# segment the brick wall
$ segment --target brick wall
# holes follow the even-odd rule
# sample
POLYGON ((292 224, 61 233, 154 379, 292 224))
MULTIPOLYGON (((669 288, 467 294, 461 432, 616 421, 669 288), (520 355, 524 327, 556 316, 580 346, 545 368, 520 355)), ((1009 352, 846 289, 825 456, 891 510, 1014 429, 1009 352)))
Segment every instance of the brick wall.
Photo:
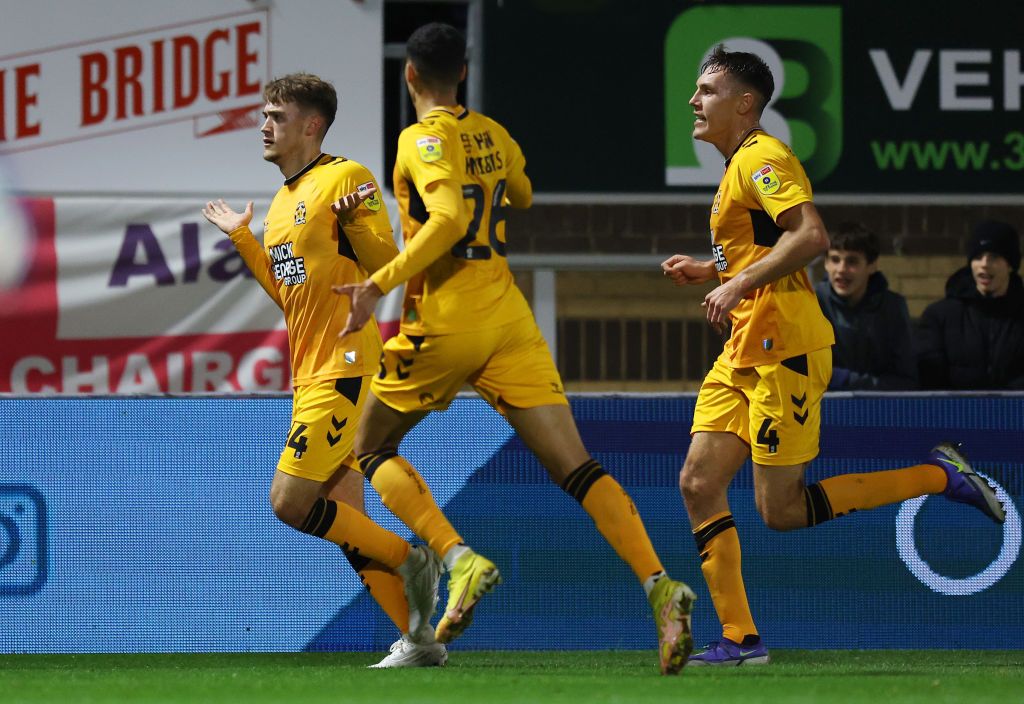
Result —
MULTIPOLYGON (((696 388, 721 344, 704 329, 701 302, 713 285, 675 287, 655 267, 650 271, 562 271, 557 274, 558 360, 569 390, 675 390, 696 388)), ((708 205, 626 203, 611 205, 541 203, 526 211, 511 211, 508 215, 508 234, 512 251, 533 253, 650 254, 669 255, 676 252, 709 256, 708 205)), ((989 218, 1005 220, 1024 233, 1024 206, 950 206, 828 205, 818 206, 826 225, 858 219, 879 233, 883 253, 878 262, 892 289, 906 296, 911 316, 917 319, 928 304, 943 297, 946 280, 952 272, 966 264, 964 249, 974 222, 989 218)), ((517 281, 528 297, 532 295, 532 275, 528 272, 516 272, 517 281)), ((812 266, 815 282, 823 275, 823 265, 812 266)))
MULTIPOLYGON (((526 211, 508 211, 508 233, 513 251, 534 253, 671 254, 676 252, 709 255, 708 212, 707 204, 541 204, 526 211)), ((827 226, 847 220, 859 220, 878 232, 882 245, 881 267, 893 289, 907 297, 912 317, 919 316, 927 303, 942 297, 947 276, 967 262, 962 254, 974 222, 989 218, 1005 220, 1024 233, 1024 206, 986 205, 842 205, 826 203, 818 206, 827 226)), ((707 290, 694 288, 674 289, 657 273, 562 272, 558 280, 558 315, 599 318, 606 314, 654 317, 699 315, 699 303, 707 290)))

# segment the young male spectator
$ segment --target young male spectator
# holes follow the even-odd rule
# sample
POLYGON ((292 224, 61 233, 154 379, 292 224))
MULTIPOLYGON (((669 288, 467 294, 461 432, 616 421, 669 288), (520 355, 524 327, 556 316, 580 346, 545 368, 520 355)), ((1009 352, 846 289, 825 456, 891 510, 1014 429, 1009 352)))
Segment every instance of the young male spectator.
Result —
POLYGON ((827 278, 814 287, 823 312, 833 327, 836 341, 832 348, 833 363, 829 390, 904 390, 917 388, 917 370, 909 311, 904 297, 890 290, 886 278, 878 269, 879 245, 877 235, 859 223, 842 223, 831 235, 829 248, 825 260, 827 278))
POLYGON ((922 387, 934 389, 1024 389, 1024 287, 1018 272, 1021 256, 1018 232, 1006 222, 984 221, 977 225, 968 246, 968 265, 957 271, 947 281, 945 298, 928 306, 921 318, 918 345, 918 361, 922 387))

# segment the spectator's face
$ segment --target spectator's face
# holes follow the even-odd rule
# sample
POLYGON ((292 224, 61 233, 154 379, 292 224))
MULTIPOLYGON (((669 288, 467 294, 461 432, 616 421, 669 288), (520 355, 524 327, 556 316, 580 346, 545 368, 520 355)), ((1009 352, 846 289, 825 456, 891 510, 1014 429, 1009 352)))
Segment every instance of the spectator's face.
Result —
POLYGON ((1010 266, 1008 260, 1002 256, 989 252, 983 252, 971 261, 971 270, 977 289, 983 296, 998 297, 1005 295, 1008 289, 1010 274, 1010 266))
POLYGON ((865 255, 861 252, 844 250, 830 249, 826 255, 825 266, 831 286, 837 295, 853 304, 859 303, 865 294, 870 276, 877 271, 877 262, 868 263, 865 255))

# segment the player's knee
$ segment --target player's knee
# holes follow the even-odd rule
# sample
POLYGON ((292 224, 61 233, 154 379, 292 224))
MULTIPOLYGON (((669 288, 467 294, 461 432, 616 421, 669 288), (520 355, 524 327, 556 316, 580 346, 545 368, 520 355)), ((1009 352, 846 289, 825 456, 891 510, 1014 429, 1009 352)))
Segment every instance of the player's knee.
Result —
POLYGON ((300 505, 286 494, 284 491, 276 491, 272 488, 269 499, 273 513, 279 520, 288 525, 299 530, 304 523, 309 513, 311 507, 300 505))
POLYGON ((702 502, 715 496, 718 490, 717 483, 711 480, 706 472, 697 463, 693 463, 688 459, 681 470, 679 477, 679 488, 685 502, 690 506, 698 505, 702 502))
POLYGON ((376 438, 359 432, 355 438, 353 449, 357 458, 361 458, 365 455, 378 454, 382 452, 397 452, 398 443, 382 438, 376 438))
POLYGON ((756 506, 766 526, 777 531, 791 531, 805 526, 805 519, 788 505, 764 501, 759 501, 756 506))

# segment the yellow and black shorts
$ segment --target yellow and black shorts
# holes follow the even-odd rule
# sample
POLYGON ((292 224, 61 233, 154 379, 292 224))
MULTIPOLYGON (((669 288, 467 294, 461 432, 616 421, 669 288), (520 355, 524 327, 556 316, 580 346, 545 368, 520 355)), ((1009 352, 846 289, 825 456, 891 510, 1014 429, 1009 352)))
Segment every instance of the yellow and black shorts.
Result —
POLYGON ((411 336, 401 333, 385 341, 379 373, 372 380, 372 391, 381 402, 401 412, 445 410, 463 386, 469 384, 489 403, 502 414, 507 407, 524 408, 567 403, 561 379, 548 347, 531 315, 498 327, 462 333, 428 336, 411 336))
POLYGON ((832 362, 831 348, 825 348, 766 365, 738 369, 729 367, 720 355, 707 375, 698 394, 691 432, 726 432, 735 434, 750 446, 752 459, 757 464, 767 466, 791 466, 809 462, 818 454, 819 446, 821 400, 831 378, 832 362))
POLYGON ((316 481, 326 481, 343 465, 358 467, 352 454, 357 427, 370 386, 368 377, 352 377, 326 381, 294 388, 291 427, 277 467, 280 471, 299 477, 316 481))

